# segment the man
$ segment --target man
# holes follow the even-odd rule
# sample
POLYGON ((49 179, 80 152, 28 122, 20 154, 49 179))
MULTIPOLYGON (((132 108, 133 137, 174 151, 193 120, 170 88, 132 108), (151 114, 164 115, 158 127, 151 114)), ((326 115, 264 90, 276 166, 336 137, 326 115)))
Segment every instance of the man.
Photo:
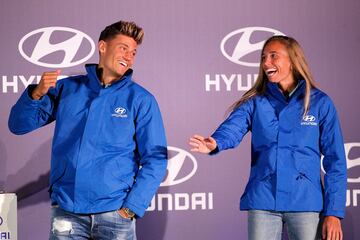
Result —
POLYGON ((120 21, 106 27, 101 33, 98 44, 99 52, 99 64, 86 65, 87 75, 71 77, 57 81, 60 71, 45 72, 38 85, 30 85, 12 108, 9 119, 9 129, 16 134, 24 134, 56 120, 55 130, 53 138, 50 183, 50 193, 52 208, 50 239, 136 239, 135 228, 135 218, 142 217, 165 174, 167 162, 167 153, 165 133, 161 116, 156 100, 148 91, 132 81, 132 67, 138 46, 142 42, 144 31, 133 22, 120 21))

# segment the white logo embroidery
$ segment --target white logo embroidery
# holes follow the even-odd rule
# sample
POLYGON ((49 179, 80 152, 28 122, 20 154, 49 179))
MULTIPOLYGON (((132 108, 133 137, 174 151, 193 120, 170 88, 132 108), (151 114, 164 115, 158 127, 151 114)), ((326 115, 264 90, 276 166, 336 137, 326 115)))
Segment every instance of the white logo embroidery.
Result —
POLYGON ((121 107, 117 107, 114 111, 115 112, 111 115, 114 117, 126 118, 127 116, 126 112, 127 112, 125 108, 121 107))
POLYGON ((245 66, 254 67, 259 67, 259 62, 250 62, 241 60, 246 56, 257 51, 261 50, 267 38, 276 35, 286 35, 281 32, 277 30, 269 28, 263 27, 249 27, 245 28, 239 29, 230 33, 222 39, 220 47, 222 53, 226 58, 232 62, 245 66), (254 34, 256 32, 266 33, 266 34, 271 36, 268 36, 263 40, 259 42, 253 43, 249 40, 254 34))
POLYGON ((195 173, 197 169, 197 163, 195 157, 188 152, 182 149, 174 147, 168 146, 168 153, 170 158, 168 159, 167 174, 166 178, 163 181, 160 186, 170 186, 182 183, 190 179, 195 173), (179 176, 182 169, 184 169, 184 163, 192 163, 189 166, 191 170, 188 174, 180 178, 179 176), (173 151, 175 155, 172 153, 173 151))
POLYGON ((311 125, 316 126, 317 124, 318 123, 314 121, 316 120, 315 116, 311 115, 308 115, 304 116, 302 120, 301 125, 311 125))
POLYGON ((64 27, 47 27, 45 28, 37 29, 25 35, 20 41, 18 47, 20 53, 25 59, 34 64, 45 67, 54 68, 64 68, 78 65, 88 60, 93 54, 95 50, 95 45, 92 39, 84 33, 75 29, 64 27), (63 52, 64 54, 63 58, 60 63, 46 59, 46 62, 43 58, 56 52, 63 52), (70 34, 74 35, 66 40, 56 43, 51 43, 50 39, 55 37, 55 35, 61 37, 67 36, 70 34), (79 49, 86 49, 86 47, 90 49, 87 55, 77 60, 74 59, 79 53, 79 49), (40 35, 32 50, 27 48, 29 54, 25 53, 25 46, 28 46, 27 42, 31 43, 40 35))

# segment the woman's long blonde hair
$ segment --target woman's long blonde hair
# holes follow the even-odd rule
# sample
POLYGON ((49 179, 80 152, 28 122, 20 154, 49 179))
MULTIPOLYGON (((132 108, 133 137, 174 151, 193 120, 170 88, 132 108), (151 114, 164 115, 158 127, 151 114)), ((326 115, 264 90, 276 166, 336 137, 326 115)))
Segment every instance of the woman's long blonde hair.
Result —
MULTIPOLYGON (((286 47, 290 60, 292 68, 294 79, 304 79, 306 86, 304 101, 304 108, 303 117, 307 114, 310 104, 310 92, 311 88, 315 88, 315 83, 305 58, 304 53, 299 43, 294 39, 287 36, 283 36, 277 35, 269 38, 265 43, 263 47, 261 53, 261 57, 265 48, 270 42, 278 41, 286 47)), ((259 73, 256 81, 254 85, 237 101, 229 107, 228 112, 232 112, 233 111, 242 104, 254 96, 264 94, 266 87, 267 77, 262 67, 264 58, 260 57, 260 62, 259 73)))

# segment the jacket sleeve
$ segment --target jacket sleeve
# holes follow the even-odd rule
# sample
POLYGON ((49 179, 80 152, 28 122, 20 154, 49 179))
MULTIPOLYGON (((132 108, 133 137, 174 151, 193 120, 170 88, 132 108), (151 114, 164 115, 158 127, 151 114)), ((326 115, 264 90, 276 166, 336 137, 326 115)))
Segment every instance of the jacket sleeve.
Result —
POLYGON ((153 96, 149 96, 141 103, 138 111, 138 115, 135 120, 135 133, 137 148, 140 160, 140 168, 136 177, 135 183, 124 202, 123 207, 126 207, 130 209, 139 217, 143 216, 166 173, 167 163, 167 148, 165 132, 161 115, 157 102, 153 96))
POLYGON ((324 208, 323 212, 324 216, 335 216, 343 218, 345 214, 347 179, 347 170, 343 139, 339 122, 336 110, 330 99, 327 97, 321 109, 320 130, 320 152, 324 155, 323 162, 323 166, 325 171, 324 182, 325 193, 324 200, 324 208))
POLYGON ((25 90, 16 103, 11 109, 8 122, 8 126, 11 132, 18 135, 24 134, 32 131, 38 128, 50 123, 55 120, 54 114, 54 95, 50 94, 44 96, 39 100, 33 100, 30 95, 32 91, 37 85, 29 85, 25 90))
POLYGON ((241 105, 231 113, 229 117, 220 125, 212 135, 212 137, 216 140, 217 146, 215 150, 210 153, 212 155, 224 150, 236 147, 241 141, 246 134, 251 128, 251 121, 253 109, 253 105, 254 103, 252 98, 241 105))

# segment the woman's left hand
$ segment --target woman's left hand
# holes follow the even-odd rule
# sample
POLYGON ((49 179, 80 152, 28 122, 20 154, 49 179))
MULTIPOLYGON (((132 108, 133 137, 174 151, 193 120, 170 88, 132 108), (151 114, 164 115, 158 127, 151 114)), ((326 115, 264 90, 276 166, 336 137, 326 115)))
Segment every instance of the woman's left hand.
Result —
POLYGON ((322 227, 322 239, 331 240, 341 240, 343 239, 343 235, 341 226, 341 222, 339 218, 334 216, 326 216, 324 219, 322 227))

